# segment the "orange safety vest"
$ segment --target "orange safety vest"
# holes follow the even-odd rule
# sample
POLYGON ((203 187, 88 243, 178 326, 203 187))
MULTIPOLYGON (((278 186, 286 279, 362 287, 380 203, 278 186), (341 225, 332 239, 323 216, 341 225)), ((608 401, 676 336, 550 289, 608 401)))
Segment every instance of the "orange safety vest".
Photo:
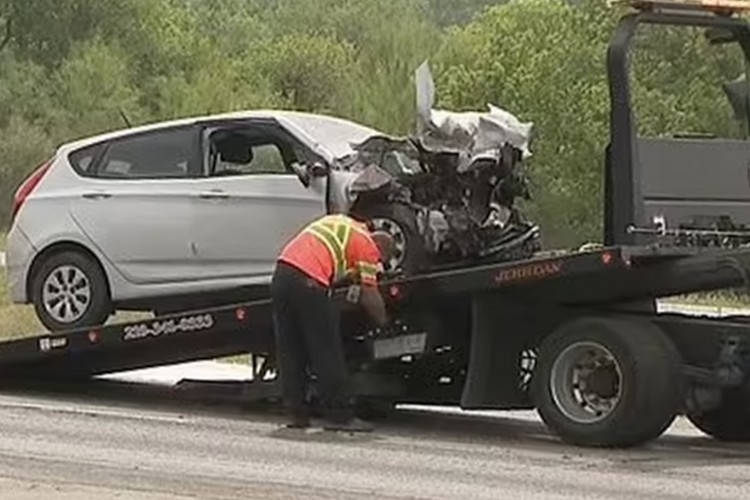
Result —
POLYGON ((377 274, 380 269, 380 253, 365 225, 345 215, 336 214, 325 216, 311 223, 306 227, 286 245, 279 256, 279 260, 295 267, 325 286, 329 286, 347 276, 357 275, 363 285, 377 285, 377 274))

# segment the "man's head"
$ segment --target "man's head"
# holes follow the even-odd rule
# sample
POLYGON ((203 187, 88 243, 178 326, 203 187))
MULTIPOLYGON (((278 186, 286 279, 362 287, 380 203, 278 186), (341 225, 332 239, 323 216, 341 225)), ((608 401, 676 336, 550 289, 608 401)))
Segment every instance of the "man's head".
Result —
POLYGON ((396 251, 395 241, 391 235, 383 231, 375 231, 371 234, 374 242, 378 248, 381 256, 381 260, 383 263, 387 263, 395 257, 396 251))

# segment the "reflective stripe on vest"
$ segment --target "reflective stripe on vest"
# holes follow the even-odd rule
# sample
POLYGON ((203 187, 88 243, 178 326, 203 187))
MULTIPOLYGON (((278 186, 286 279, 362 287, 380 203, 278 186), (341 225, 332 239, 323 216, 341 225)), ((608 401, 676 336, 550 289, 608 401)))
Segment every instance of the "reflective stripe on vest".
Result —
POLYGON ((334 261, 335 279, 339 278, 345 275, 346 271, 346 249, 348 245, 351 232, 351 224, 345 219, 334 216, 330 216, 309 225, 305 230, 325 245, 334 261))

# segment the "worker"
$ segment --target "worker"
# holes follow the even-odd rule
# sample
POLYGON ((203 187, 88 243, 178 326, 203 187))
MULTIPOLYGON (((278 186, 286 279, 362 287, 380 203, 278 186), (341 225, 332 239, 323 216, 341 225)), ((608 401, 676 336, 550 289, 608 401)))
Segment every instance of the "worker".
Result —
POLYGON ((367 432, 372 430, 372 424, 355 417, 350 401, 349 382, 340 333, 338 308, 332 299, 332 287, 343 282, 357 283, 359 295, 357 300, 377 326, 385 326, 387 322, 386 307, 377 285, 377 275, 383 262, 392 257, 394 249, 393 239, 384 232, 370 232, 365 224, 343 214, 325 215, 308 225, 284 247, 278 258, 271 286, 274 325, 283 396, 290 418, 287 428, 306 428, 310 426, 310 411, 306 399, 309 368, 317 377, 324 430, 367 432))

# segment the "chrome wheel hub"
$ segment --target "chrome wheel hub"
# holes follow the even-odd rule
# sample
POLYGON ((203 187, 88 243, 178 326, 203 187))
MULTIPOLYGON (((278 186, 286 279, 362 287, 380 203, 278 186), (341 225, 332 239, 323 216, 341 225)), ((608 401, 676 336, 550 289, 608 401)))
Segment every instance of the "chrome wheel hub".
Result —
POLYGON ((578 423, 591 424, 603 420, 613 412, 622 397, 622 370, 617 360, 607 348, 600 344, 592 341, 583 341, 572 344, 562 351, 553 364, 550 377, 550 387, 552 396, 558 408, 567 418, 578 423))

